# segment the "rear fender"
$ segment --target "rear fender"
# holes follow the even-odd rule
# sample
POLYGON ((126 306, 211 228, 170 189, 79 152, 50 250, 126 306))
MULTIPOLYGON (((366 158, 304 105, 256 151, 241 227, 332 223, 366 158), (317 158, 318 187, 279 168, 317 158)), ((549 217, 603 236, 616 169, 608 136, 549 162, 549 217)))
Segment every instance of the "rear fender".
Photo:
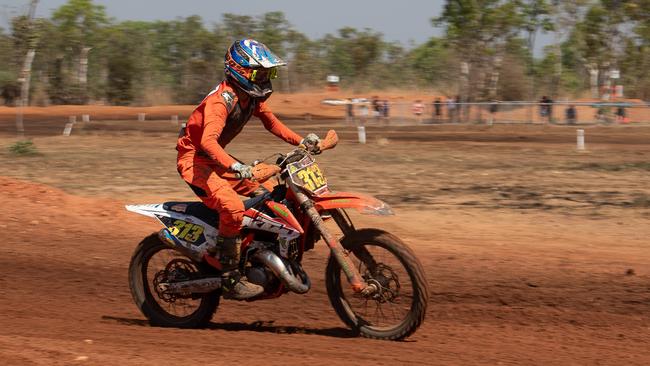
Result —
POLYGON ((184 241, 201 249, 210 243, 216 242, 218 231, 211 223, 207 223, 196 217, 180 212, 168 210, 164 208, 164 204, 143 204, 141 205, 128 205, 124 207, 129 211, 157 219, 162 225, 168 229, 169 233, 178 239, 184 241))
POLYGON ((146 216, 156 218, 159 216, 163 216, 170 217, 169 211, 165 210, 162 204, 142 204, 140 205, 125 205, 126 210, 146 216))
POLYGON ((382 215, 393 215, 394 213, 388 204, 372 196, 357 193, 345 192, 339 192, 335 193, 327 193, 313 198, 318 212, 341 208, 353 208, 363 214, 382 215))

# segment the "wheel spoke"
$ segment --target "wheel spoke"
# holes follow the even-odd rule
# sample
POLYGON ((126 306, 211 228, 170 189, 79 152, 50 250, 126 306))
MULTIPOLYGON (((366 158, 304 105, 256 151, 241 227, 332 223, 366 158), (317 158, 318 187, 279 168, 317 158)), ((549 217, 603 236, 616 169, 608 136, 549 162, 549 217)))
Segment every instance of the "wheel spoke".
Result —
POLYGON ((368 323, 370 327, 382 328, 398 326, 407 317, 414 300, 413 291, 413 286, 410 276, 399 259, 388 250, 377 245, 365 244, 362 250, 355 250, 353 260, 354 264, 366 281, 373 281, 380 284, 381 288, 374 298, 367 298, 352 292, 344 282, 340 285, 350 307, 363 322, 368 323), (369 310, 370 303, 374 303, 373 310, 369 310))
POLYGON ((173 294, 161 293, 155 284, 162 282, 174 281, 174 277, 181 277, 181 280, 186 279, 190 279, 196 270, 195 266, 187 259, 179 255, 173 249, 164 249, 155 253, 148 261, 146 273, 146 280, 151 290, 152 296, 161 309, 172 316, 179 317, 184 317, 190 315, 196 311, 201 303, 200 299, 183 298, 173 294))

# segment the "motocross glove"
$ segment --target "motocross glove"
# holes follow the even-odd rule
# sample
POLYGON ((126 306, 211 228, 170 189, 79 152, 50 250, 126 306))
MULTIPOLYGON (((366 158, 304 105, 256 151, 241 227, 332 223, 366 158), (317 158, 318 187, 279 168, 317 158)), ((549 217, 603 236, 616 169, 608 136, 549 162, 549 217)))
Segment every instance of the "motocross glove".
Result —
POLYGON ((310 133, 301 141, 300 145, 302 145, 310 152, 316 154, 320 153, 320 144, 321 140, 320 139, 316 134, 312 133, 310 133))
POLYGON ((249 179, 253 178, 252 167, 238 162, 236 162, 231 165, 230 169, 237 174, 240 179, 249 179))

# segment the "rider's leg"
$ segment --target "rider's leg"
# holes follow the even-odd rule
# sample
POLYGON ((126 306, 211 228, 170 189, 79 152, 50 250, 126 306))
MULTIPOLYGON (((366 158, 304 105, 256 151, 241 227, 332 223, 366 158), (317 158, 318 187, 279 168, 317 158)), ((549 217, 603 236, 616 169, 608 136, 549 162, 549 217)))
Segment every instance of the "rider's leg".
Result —
POLYGON ((212 254, 219 254, 219 260, 222 264, 224 277, 223 286, 225 297, 237 299, 247 299, 259 295, 264 291, 263 287, 248 282, 240 273, 239 269, 241 240, 239 235, 243 219, 244 205, 237 193, 231 186, 229 181, 218 176, 213 168, 209 166, 195 164, 192 168, 184 169, 179 169, 182 176, 191 186, 199 188, 194 190, 205 205, 219 212, 219 235, 217 239, 217 246, 212 254))
POLYGON ((257 196, 260 192, 265 191, 271 192, 278 183, 276 178, 272 178, 267 180, 261 183, 255 181, 249 180, 243 180, 237 179, 226 175, 220 177, 227 181, 234 191, 238 193, 239 195, 248 197, 257 196))

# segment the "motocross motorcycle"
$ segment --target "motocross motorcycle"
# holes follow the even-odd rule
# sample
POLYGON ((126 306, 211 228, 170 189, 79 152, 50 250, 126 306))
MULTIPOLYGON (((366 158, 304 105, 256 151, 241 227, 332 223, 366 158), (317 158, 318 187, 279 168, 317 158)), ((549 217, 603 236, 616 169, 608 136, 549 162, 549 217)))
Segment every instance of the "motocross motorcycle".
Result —
MULTIPOLYGON (((273 190, 245 201, 240 268, 249 281, 264 287, 264 293, 246 301, 271 300, 289 292, 304 294, 310 290, 311 281, 301 265, 304 253, 314 248, 314 244, 322 238, 330 251, 326 272, 326 287, 330 302, 340 319, 358 335, 374 339, 401 340, 414 333, 424 320, 428 301, 428 291, 422 266, 413 251, 396 236, 379 229, 356 229, 345 209, 355 209, 364 214, 389 215, 393 213, 388 205, 373 197, 356 193, 332 192, 312 153, 302 147, 285 154, 278 154, 275 164, 257 162, 254 166, 254 178, 261 182, 274 177, 278 182, 273 190), (333 234, 331 227, 338 227, 341 233, 333 234)), ((153 326, 196 328, 207 325, 218 307, 221 296, 221 266, 217 258, 208 254, 208 248, 216 246, 218 214, 200 202, 167 202, 162 204, 128 205, 127 210, 157 219, 165 228, 142 240, 134 251, 129 268, 129 284, 134 301, 153 326)), ((321 143, 321 152, 336 146, 339 138, 332 129, 321 143)))

